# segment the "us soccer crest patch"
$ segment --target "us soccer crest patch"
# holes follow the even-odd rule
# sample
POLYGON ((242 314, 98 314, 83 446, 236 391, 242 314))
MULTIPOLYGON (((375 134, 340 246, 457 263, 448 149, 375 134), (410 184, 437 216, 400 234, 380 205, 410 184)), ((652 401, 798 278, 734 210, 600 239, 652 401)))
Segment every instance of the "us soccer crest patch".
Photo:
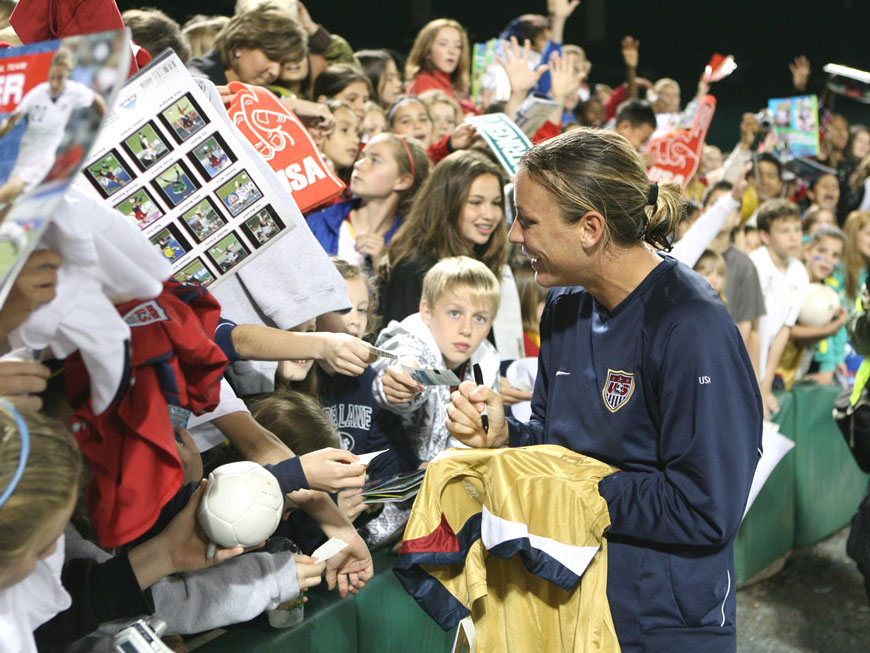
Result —
POLYGON ((602 396, 606 406, 614 414, 628 402, 633 393, 635 386, 635 381, 634 374, 619 370, 608 369, 607 375, 602 392, 602 396))

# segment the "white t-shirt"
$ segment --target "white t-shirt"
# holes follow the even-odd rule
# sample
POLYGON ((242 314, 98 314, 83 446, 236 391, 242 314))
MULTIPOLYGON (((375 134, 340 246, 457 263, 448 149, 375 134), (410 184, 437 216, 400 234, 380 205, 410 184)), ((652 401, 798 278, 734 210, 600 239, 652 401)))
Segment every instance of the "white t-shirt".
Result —
POLYGON ((15 110, 16 114, 26 114, 27 127, 21 140, 13 174, 17 174, 20 169, 27 169, 48 160, 49 164, 42 172, 43 176, 48 172, 57 150, 63 139, 66 126, 72 113, 76 109, 89 107, 94 103, 95 95, 91 89, 78 82, 67 80, 63 90, 57 98, 51 99, 49 82, 41 83, 28 92, 15 110))
POLYGON ((221 444, 227 437, 211 422, 218 418, 234 412, 250 412, 244 402, 236 396, 230 384, 222 377, 220 388, 220 399, 218 405, 214 411, 198 416, 192 415, 188 424, 188 428, 200 451, 203 452, 221 444))
POLYGON ((355 247, 355 239, 350 224, 347 220, 343 220, 340 224, 337 250, 336 254, 337 258, 341 259, 353 265, 360 266, 364 265, 364 257, 355 247))
POLYGON ((760 247, 748 255, 758 271, 759 280, 764 298, 766 313, 760 320, 760 369, 763 374, 766 367, 769 350, 776 336, 784 326, 793 327, 796 321, 809 287, 809 280, 805 267, 797 260, 790 257, 786 273, 782 272, 774 265, 767 247, 760 247))
POLYGON ((55 552, 37 563, 33 572, 19 583, 0 591, 0 650, 18 653, 36 653, 37 649, 33 636, 34 630, 71 605, 71 598, 61 584, 60 576, 64 558, 64 534, 57 541, 55 552))

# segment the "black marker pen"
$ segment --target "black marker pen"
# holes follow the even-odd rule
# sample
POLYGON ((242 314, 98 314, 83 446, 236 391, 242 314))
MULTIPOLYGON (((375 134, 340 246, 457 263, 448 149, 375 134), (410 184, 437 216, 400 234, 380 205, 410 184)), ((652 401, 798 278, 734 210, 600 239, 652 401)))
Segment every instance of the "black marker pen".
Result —
MULTIPOLYGON (((475 382, 478 386, 484 385, 482 371, 479 364, 473 364, 473 374, 475 382)), ((481 415, 481 420, 484 432, 488 434, 488 426, 489 428, 488 417, 485 404, 483 413, 481 415)))

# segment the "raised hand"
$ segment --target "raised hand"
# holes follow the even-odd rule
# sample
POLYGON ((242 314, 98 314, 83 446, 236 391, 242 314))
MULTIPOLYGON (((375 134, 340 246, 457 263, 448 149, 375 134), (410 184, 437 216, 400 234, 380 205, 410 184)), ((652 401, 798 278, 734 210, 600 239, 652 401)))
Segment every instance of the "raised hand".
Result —
POLYGON ((809 59, 804 55, 799 55, 788 65, 792 75, 793 85, 796 90, 803 91, 805 90, 808 82, 811 70, 809 59))
POLYGON ((524 98, 535 85, 541 76, 548 69, 547 65, 542 65, 533 70, 531 66, 531 45, 529 40, 525 40, 521 49, 515 37, 511 37, 509 42, 505 43, 504 52, 504 58, 497 56, 495 60, 506 71, 511 87, 512 95, 524 98))
POLYGON ((551 97, 564 106, 567 105, 572 95, 576 94, 579 89, 582 80, 573 72, 569 57, 560 57, 558 53, 554 53, 551 57, 549 65, 551 84, 551 97))
POLYGON ((630 36, 626 36, 622 39, 621 46, 623 59, 626 67, 633 69, 637 68, 639 60, 639 49, 640 41, 630 36))

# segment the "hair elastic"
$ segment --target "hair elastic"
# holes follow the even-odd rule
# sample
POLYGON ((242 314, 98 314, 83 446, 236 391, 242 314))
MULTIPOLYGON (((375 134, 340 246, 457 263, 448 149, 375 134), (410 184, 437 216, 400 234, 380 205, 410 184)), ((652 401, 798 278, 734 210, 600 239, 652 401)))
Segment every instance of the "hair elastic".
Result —
POLYGON ((648 205, 655 206, 657 202, 658 196, 658 186, 657 182, 651 182, 650 187, 648 198, 648 205))
MULTIPOLYGON (((27 462, 29 456, 30 444, 29 430, 26 423, 20 413, 10 404, 7 401, 0 399, 0 410, 10 416, 15 420, 21 439, 21 447, 18 465, 8 486, 0 496, 0 508, 4 505, 13 493, 22 478, 27 462)), ((8 436, 8 431, 4 438, 8 436)))
POLYGON ((412 154, 408 145, 404 138, 397 135, 398 140, 400 141, 406 152, 408 159, 412 178, 415 178, 415 166, 412 154))

